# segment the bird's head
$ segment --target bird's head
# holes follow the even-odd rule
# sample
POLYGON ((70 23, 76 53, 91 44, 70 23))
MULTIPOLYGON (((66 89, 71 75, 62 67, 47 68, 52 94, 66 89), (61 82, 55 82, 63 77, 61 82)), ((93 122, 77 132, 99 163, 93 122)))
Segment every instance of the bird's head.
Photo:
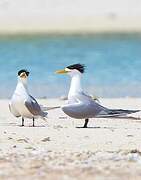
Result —
POLYGON ((71 76, 73 76, 77 74, 83 74, 85 70, 85 65, 81 64, 72 64, 74 65, 67 66, 65 69, 56 71, 57 74, 67 74, 71 76))
POLYGON ((25 69, 21 69, 23 70, 18 71, 18 78, 21 80, 19 81, 26 82, 29 75, 29 72, 25 69))

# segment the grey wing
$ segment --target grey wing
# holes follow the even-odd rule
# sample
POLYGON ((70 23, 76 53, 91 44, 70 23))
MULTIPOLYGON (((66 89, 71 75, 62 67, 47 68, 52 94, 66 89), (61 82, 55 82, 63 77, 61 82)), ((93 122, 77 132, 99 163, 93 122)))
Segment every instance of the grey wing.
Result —
POLYGON ((77 94, 74 98, 75 98, 75 103, 69 104, 62 107, 62 110, 68 115, 72 117, 80 119, 85 118, 90 118, 94 117, 100 113, 102 111, 106 109, 105 107, 104 109, 104 107, 100 105, 96 102, 89 96, 88 96, 83 93, 81 93, 77 94))
POLYGON ((63 106, 62 109, 65 113, 71 117, 79 119, 87 118, 91 118, 94 117, 102 111, 102 108, 98 106, 95 104, 87 104, 82 102, 78 102, 80 103, 71 104, 63 106))
POLYGON ((30 95, 30 99, 25 101, 25 105, 26 107, 30 112, 31 113, 36 116, 41 115, 42 111, 39 104, 38 103, 35 99, 36 98, 34 98, 31 96, 30 95))
POLYGON ((29 95, 33 102, 35 102, 39 105, 41 110, 43 111, 47 111, 47 107, 45 107, 42 105, 38 104, 38 103, 34 97, 30 95, 29 95))
POLYGON ((129 114, 135 113, 141 111, 139 110, 133 110, 117 109, 110 109, 103 106, 98 103, 94 100, 90 98, 86 95, 83 93, 81 94, 80 92, 78 95, 78 99, 79 99, 85 102, 85 104, 89 104, 89 108, 87 108, 90 114, 95 115, 96 115, 95 117, 105 118, 108 117, 116 117, 123 116, 123 117, 129 114))
POLYGON ((12 114, 16 117, 20 117, 21 116, 15 108, 13 104, 10 102, 9 105, 9 109, 12 114))
POLYGON ((62 109, 65 113, 71 117, 79 119, 87 118, 91 118, 95 117, 100 118, 113 117, 124 117, 128 114, 135 113, 139 111, 140 110, 132 110, 114 109, 109 109, 103 106, 102 106, 94 100, 92 99, 88 96, 83 93, 79 93, 72 97, 75 101, 72 101, 75 103, 69 103, 69 104, 62 107, 62 109))
POLYGON ((35 98, 30 95, 29 95, 31 100, 30 103, 27 103, 26 101, 26 105, 31 113, 34 115, 38 116, 38 115, 43 117, 47 117, 48 113, 47 112, 47 107, 41 106, 43 105, 40 106, 36 100, 35 98))

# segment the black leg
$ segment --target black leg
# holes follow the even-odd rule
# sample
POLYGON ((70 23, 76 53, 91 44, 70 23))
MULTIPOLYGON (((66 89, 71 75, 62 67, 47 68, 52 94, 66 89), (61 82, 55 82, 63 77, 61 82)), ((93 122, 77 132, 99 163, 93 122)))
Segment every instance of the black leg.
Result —
POLYGON ((89 120, 90 119, 85 119, 85 122, 83 128, 87 128, 87 127, 89 120))
POLYGON ((22 116, 22 126, 24 126, 24 118, 22 116))
POLYGON ((34 124, 35 120, 33 116, 33 127, 35 126, 35 122, 34 124))

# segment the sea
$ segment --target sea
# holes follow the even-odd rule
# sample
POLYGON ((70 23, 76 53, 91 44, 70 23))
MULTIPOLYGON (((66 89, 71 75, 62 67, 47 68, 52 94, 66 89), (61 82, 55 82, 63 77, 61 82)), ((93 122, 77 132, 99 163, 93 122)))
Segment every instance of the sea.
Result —
POLYGON ((141 34, 116 34, 77 34, 69 35, 53 34, 9 35, 0 36, 0 98, 10 98, 17 84, 17 72, 22 69, 27 69, 30 73, 28 84, 29 91, 34 96, 38 98, 55 98, 67 95, 70 83, 70 77, 67 75, 59 75, 55 74, 55 71, 76 63, 80 63, 85 65, 85 72, 82 76, 82 82, 84 91, 96 97, 114 98, 125 97, 141 97, 141 34))

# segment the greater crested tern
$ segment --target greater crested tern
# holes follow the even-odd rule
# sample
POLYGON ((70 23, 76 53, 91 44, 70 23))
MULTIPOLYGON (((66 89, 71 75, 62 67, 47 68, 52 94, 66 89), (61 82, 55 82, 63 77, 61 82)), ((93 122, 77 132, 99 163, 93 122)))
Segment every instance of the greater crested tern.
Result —
POLYGON ((132 110, 114 109, 110 109, 105 107, 101 105, 97 102, 91 98, 92 97, 84 93, 82 88, 81 85, 81 77, 85 70, 85 66, 81 64, 74 64, 69 66, 62 70, 56 71, 57 74, 66 74, 70 75, 71 79, 71 83, 70 88, 68 95, 68 103, 62 106, 61 107, 64 113, 73 118, 80 119, 85 119, 84 128, 88 128, 87 127, 89 120, 89 118, 106 118, 110 117, 111 118, 116 118, 118 117, 123 118, 121 117, 125 118, 127 114, 135 113, 141 110, 132 110))
POLYGON ((18 80, 16 88, 9 104, 9 108, 11 113, 16 117, 22 117, 22 126, 24 126, 24 118, 28 118, 33 119, 33 125, 34 127, 34 122, 35 118, 42 117, 40 118, 45 119, 46 118, 48 113, 45 111, 47 110, 46 107, 40 106, 34 97, 31 96, 28 91, 27 84, 27 79, 29 75, 29 73, 27 70, 23 69, 18 72, 18 80))

